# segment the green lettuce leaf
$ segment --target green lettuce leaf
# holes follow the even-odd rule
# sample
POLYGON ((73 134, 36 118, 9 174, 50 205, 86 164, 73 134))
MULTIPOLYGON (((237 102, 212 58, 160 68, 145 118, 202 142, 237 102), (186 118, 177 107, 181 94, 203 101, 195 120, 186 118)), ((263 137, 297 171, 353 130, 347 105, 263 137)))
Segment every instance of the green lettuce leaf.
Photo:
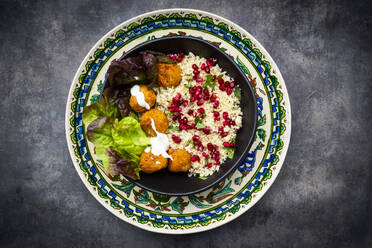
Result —
POLYGON ((102 96, 99 102, 94 103, 88 106, 85 106, 83 110, 82 120, 85 125, 88 125, 93 121, 100 117, 108 117, 115 118, 119 116, 118 108, 107 98, 103 96, 102 96))
POLYGON ((129 116, 124 118, 120 121, 116 120, 113 124, 112 131, 112 137, 119 150, 124 150, 128 153, 132 155, 139 156, 150 143, 150 137, 148 137, 142 129, 139 122, 134 118, 129 116))
POLYGON ((88 125, 87 130, 87 139, 95 145, 95 151, 98 157, 103 158, 103 154, 106 149, 110 146, 114 146, 114 141, 112 137, 111 130, 113 122, 112 119, 106 116, 102 116, 93 121, 88 125))

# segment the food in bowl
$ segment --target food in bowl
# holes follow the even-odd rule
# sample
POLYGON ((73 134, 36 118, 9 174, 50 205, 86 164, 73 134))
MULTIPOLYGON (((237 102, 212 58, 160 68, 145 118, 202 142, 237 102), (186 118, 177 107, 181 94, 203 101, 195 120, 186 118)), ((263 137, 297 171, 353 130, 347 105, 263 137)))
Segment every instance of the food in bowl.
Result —
POLYGON ((240 106, 240 89, 236 82, 219 67, 216 60, 212 58, 203 58, 190 53, 186 55, 182 53, 165 55, 161 53, 152 51, 143 51, 137 56, 111 62, 108 72, 108 80, 109 86, 104 90, 100 101, 84 108, 83 115, 83 121, 87 129, 87 139, 95 145, 95 153, 102 161, 106 173, 112 176, 126 176, 136 180, 140 179, 140 171, 150 174, 167 168, 170 172, 179 173, 186 173, 190 176, 197 176, 203 179, 216 172, 226 159, 232 159, 234 155, 236 134, 242 125, 242 112, 240 106))

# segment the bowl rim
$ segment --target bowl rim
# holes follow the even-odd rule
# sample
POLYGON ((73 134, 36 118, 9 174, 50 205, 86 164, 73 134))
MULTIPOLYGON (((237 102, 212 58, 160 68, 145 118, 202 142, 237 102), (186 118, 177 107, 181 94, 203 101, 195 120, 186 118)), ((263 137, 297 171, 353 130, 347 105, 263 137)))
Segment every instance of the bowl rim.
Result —
MULTIPOLYGON (((155 43, 164 40, 188 39, 197 41, 213 48, 221 53, 237 70, 243 77, 245 81, 248 86, 250 93, 253 98, 254 106, 254 110, 253 131, 246 146, 244 150, 233 166, 213 182, 201 188, 185 193, 170 193, 159 191, 138 183, 138 181, 124 176, 127 180, 133 183, 137 186, 153 193, 169 196, 186 196, 202 192, 211 188, 223 180, 236 170, 236 169, 243 161, 252 145, 253 141, 257 128, 257 119, 258 115, 257 106, 257 100, 253 88, 245 74, 232 58, 217 46, 212 43, 205 40, 201 38, 190 36, 170 36, 166 37, 162 37, 147 41, 144 42, 132 48, 126 52, 119 58, 116 60, 121 60, 125 58, 136 50, 141 50, 139 49, 146 46, 149 44, 155 43)), ((108 78, 106 75, 103 85, 102 89, 100 93, 100 97, 101 97, 106 85, 108 84, 108 78)))

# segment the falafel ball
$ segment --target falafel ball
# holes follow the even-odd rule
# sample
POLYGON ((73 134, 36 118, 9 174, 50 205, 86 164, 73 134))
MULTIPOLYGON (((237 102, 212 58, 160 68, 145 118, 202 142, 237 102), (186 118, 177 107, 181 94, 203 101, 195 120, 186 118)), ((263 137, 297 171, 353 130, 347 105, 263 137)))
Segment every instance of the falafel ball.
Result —
POLYGON ((187 151, 184 149, 169 149, 168 153, 169 153, 173 160, 170 160, 170 162, 168 166, 168 170, 172 172, 187 172, 191 167, 191 154, 187 151))
POLYGON ((157 135, 156 134, 152 127, 151 123, 151 119, 155 120, 154 121, 156 130, 160 133, 165 133, 168 128, 169 122, 166 116, 163 112, 158 109, 151 109, 143 114, 140 121, 140 124, 142 128, 148 135, 153 137, 157 135))
MULTIPOLYGON (((145 100, 150 107, 154 106, 156 100, 156 96, 154 91, 150 89, 146 86, 144 85, 140 85, 140 91, 144 94, 145 100)), ((139 113, 144 112, 147 110, 146 108, 139 105, 135 96, 131 96, 129 102, 130 107, 135 111, 139 113)))
POLYGON ((182 71, 180 67, 176 64, 165 64, 159 63, 157 64, 158 72, 158 83, 163 87, 167 88, 168 87, 178 86, 182 78, 181 73, 182 71))
POLYGON ((162 155, 156 156, 151 152, 152 151, 146 152, 145 151, 141 154, 140 159, 140 166, 143 172, 148 174, 153 173, 162 169, 166 168, 168 164, 168 159, 163 157, 162 155))

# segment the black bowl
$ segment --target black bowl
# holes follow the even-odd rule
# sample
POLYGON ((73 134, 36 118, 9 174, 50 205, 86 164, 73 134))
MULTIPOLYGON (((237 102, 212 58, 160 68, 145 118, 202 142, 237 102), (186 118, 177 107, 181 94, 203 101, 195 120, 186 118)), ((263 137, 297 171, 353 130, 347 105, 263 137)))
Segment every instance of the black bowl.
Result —
MULTIPOLYGON (((140 173, 141 179, 137 181, 127 178, 132 182, 140 187, 155 193, 173 196, 177 196, 188 195, 203 191, 217 184, 235 170, 243 161, 252 143, 256 131, 257 109, 255 94, 247 78, 233 59, 216 46, 208 42, 201 39, 187 36, 176 36, 160 38, 143 43, 124 54, 120 59, 135 56, 141 51, 146 50, 152 50, 162 52, 166 54, 175 53, 186 53, 191 52, 198 56, 207 58, 212 57, 216 59, 220 67, 230 75, 241 88, 241 107, 243 114, 242 123, 242 127, 239 131, 236 138, 236 150, 233 159, 227 159, 224 163, 220 165, 220 170, 205 180, 200 179, 197 177, 188 177, 187 173, 172 173, 165 169, 161 171, 151 174, 140 173)), ((108 86, 107 79, 104 88, 108 86)))

